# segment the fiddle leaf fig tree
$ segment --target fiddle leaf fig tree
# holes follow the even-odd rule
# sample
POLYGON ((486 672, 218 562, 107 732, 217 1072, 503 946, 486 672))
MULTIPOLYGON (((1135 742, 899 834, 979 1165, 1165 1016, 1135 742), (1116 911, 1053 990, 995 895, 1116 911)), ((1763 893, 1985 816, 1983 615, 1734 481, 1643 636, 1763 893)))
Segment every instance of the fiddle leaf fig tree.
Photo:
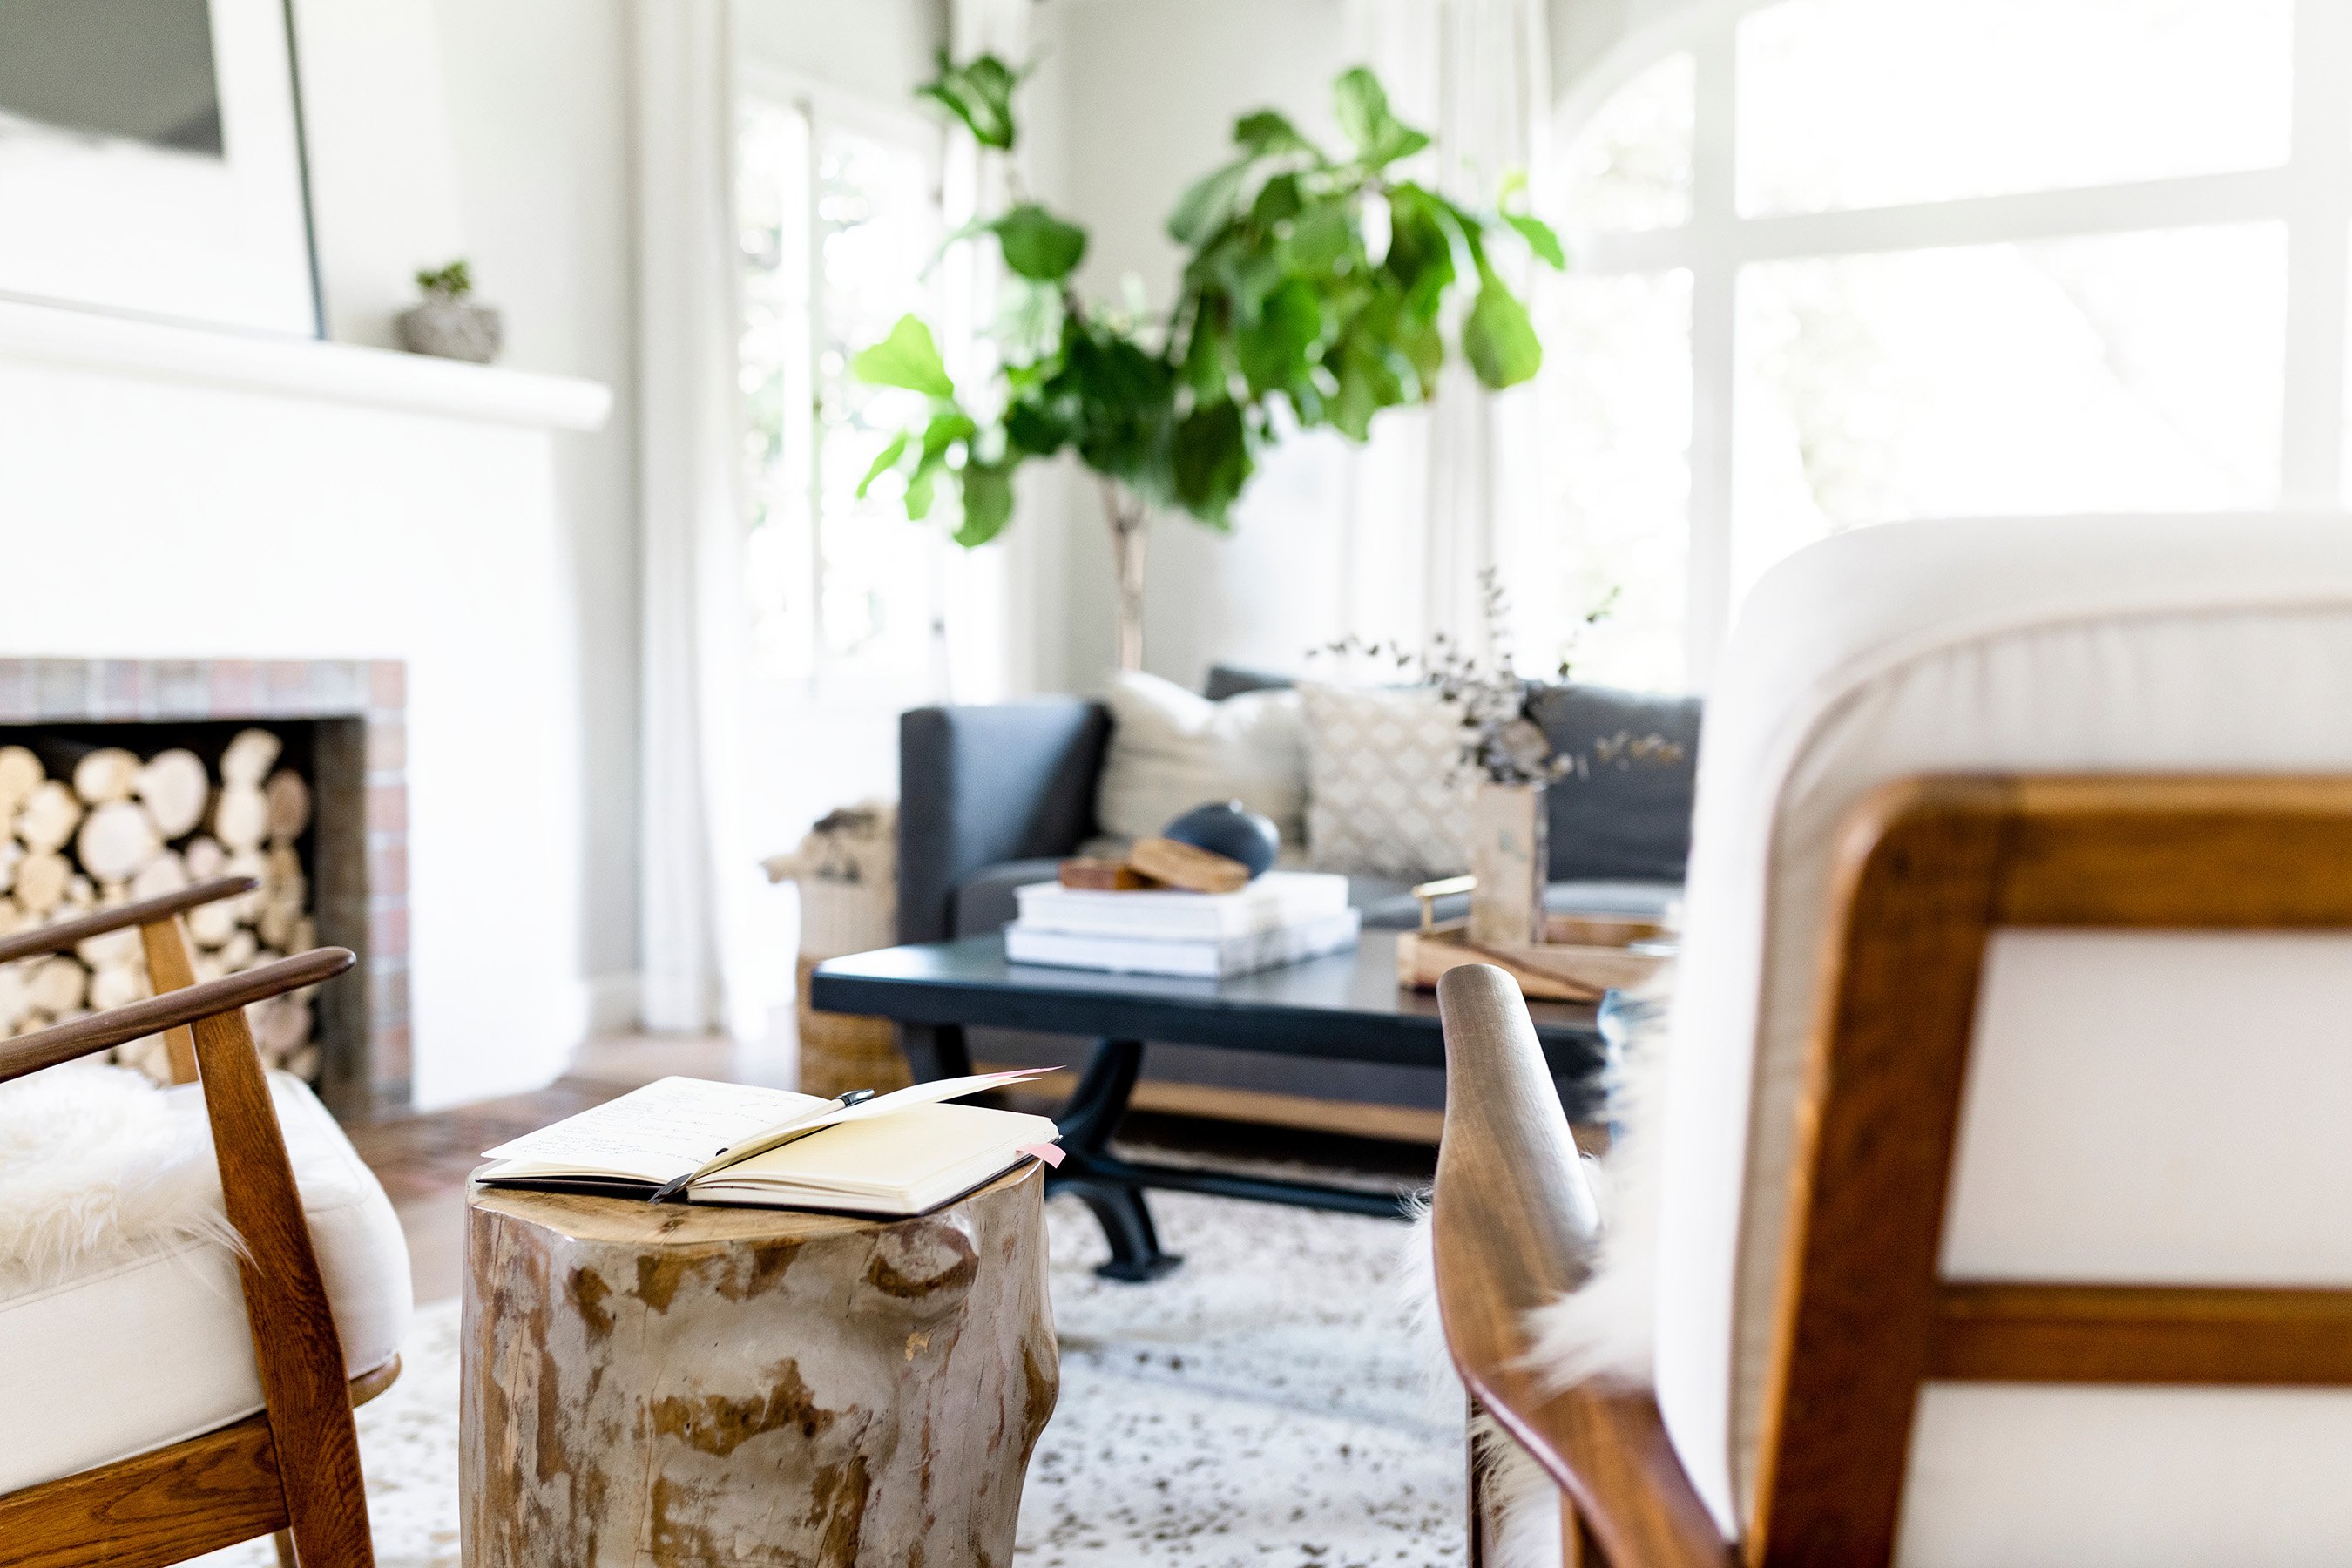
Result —
MULTIPOLYGON (((1335 116, 1349 146, 1327 151, 1271 109, 1244 115, 1233 127, 1234 156, 1180 195, 1165 227, 1187 255, 1173 304, 1162 314, 1090 304, 1072 286, 1088 236, 1017 190, 1009 209, 954 237, 994 237, 1016 295, 994 332, 998 363, 980 386, 957 387, 929 329, 911 314, 851 362, 861 380, 923 394, 929 412, 883 448, 858 491, 898 473, 908 518, 924 519, 949 491, 958 504, 955 540, 972 547, 994 538, 1011 519, 1014 469, 1066 449, 1099 480, 1118 576, 1120 666, 1139 667, 1146 527, 1154 510, 1173 510, 1223 531, 1264 450, 1289 430, 1328 427, 1361 443, 1381 410, 1429 400, 1454 348, 1485 387, 1501 389, 1532 378, 1543 353, 1527 309, 1496 266, 1496 246, 1514 246, 1555 269, 1566 260, 1554 231, 1515 205, 1525 185, 1507 185, 1495 209, 1471 209, 1392 171, 1431 141, 1396 118, 1376 77, 1357 68, 1335 83, 1335 116)), ((1016 72, 990 55, 959 66, 942 56, 938 79, 921 89, 999 154, 1014 148, 1016 72)))

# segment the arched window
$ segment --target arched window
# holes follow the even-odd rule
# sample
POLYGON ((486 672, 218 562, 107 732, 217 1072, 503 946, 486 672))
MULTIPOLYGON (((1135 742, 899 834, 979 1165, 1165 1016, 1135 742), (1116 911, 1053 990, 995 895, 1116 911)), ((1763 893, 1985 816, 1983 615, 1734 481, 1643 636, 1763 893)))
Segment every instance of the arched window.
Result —
POLYGON ((1704 686, 1738 602, 1762 570, 1801 544, 1844 528, 1932 516, 2332 507, 2343 490, 2347 234, 2352 234, 2352 0, 1755 0, 1699 5, 1608 58, 1560 105, 1559 213, 1577 265, 1551 295, 1547 427, 1559 435, 1549 509, 1592 581, 1621 588, 1618 615, 1587 643, 1586 674, 1640 684, 1704 686))

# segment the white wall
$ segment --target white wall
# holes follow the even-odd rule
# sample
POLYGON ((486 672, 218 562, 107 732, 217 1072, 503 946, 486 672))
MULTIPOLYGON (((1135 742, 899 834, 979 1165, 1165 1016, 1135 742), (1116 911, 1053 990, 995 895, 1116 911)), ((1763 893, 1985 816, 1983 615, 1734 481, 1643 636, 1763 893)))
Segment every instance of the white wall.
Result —
POLYGON ((947 37, 947 0, 856 0, 850 5, 836 0, 733 0, 733 38, 740 59, 899 108, 909 106, 912 89, 933 75, 936 51, 947 37))
POLYGON ((0 655, 124 658, 397 658, 406 663, 414 1092, 428 1107, 535 1087, 558 1072, 587 1021, 575 912, 581 902, 579 681, 563 561, 570 527, 558 504, 548 432, 534 428, 0 357, 0 542, 21 592, 0 624, 0 655))
MULTIPOLYGON (((1063 124, 1040 184, 1092 237, 1079 282, 1091 298, 1116 298, 1128 274, 1139 278, 1152 306, 1164 309, 1176 285, 1180 254, 1162 226, 1181 191, 1229 157, 1232 121, 1262 105, 1281 109, 1312 135, 1337 140, 1329 110, 1329 83, 1349 63, 1346 0, 1049 0, 1037 11, 1042 68, 1031 91, 1063 124)), ((1223 539, 1178 516, 1155 522, 1146 610, 1146 663, 1155 672, 1194 685, 1212 661, 1297 668, 1305 648, 1338 629, 1343 470, 1337 438, 1321 435, 1272 453, 1236 512, 1234 536, 1223 539)), ((1091 483, 1073 476, 1060 590, 1067 595, 1060 677, 1077 689, 1096 688, 1114 661, 1108 548, 1091 483)))
POLYGON ((557 437, 552 454, 561 640, 578 670, 577 685, 562 694, 585 800, 577 826, 585 893, 567 922, 610 1022, 625 1022, 636 952, 637 558, 634 465, 634 276, 625 0, 295 0, 315 230, 330 334, 339 341, 392 347, 394 316, 415 299, 413 272, 464 255, 471 260, 480 298, 504 312, 507 366, 589 377, 614 389, 614 413, 600 433, 557 437))

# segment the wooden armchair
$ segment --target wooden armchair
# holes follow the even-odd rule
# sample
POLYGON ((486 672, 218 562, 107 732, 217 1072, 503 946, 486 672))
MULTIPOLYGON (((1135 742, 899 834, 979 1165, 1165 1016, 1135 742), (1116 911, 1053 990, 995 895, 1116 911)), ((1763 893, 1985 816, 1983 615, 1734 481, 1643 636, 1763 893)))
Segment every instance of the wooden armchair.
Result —
POLYGON ((1568 1558, 1635 1566, 2063 1563, 2077 1568, 2352 1562, 2352 518, 2042 519, 1860 531, 1797 555, 1754 590, 1712 696, 1663 1103, 1642 1113, 1656 1173, 1648 1382, 1551 1390, 1529 1363, 1527 1317, 1592 1268, 1599 1226, 1517 997, 1500 974, 1464 970, 1442 985, 1450 1093, 1433 1207, 1439 1302, 1452 1352, 1474 1395, 1559 1487, 1568 1558))
MULTIPOLYGON (((1989 941, 2001 926, 2050 931, 2342 931, 2352 929, 2352 780, 1947 778, 1891 786, 1865 804, 1851 823, 1803 1094, 1756 1512, 1739 1549, 1750 1564, 1875 1563, 1892 1560, 1922 1389, 1935 1383, 2323 1388, 2352 1385, 2352 1289, 1944 1277, 1938 1262, 1989 941)), ((1546 1389, 1528 1362, 1528 1312, 1582 1281, 1598 1231, 1596 1215, 1518 991, 1500 969, 1452 971, 1439 985, 1451 1091, 1433 1205, 1439 1300, 1450 1346, 1473 1395, 1562 1487, 1562 1534, 1583 1560, 1644 1568, 1722 1567, 1735 1555, 1683 1468, 1648 1390, 1546 1389)))
MULTIPOLYGON (((373 1562, 352 1408, 388 1387, 399 1371, 396 1354, 351 1374, 331 1297, 268 1076, 262 1071, 242 1009, 249 1004, 331 979, 352 966, 350 951, 324 947, 210 982, 194 983, 180 912, 253 888, 250 879, 220 879, 175 893, 0 939, 0 963, 65 951, 91 936, 138 926, 159 994, 0 1044, 0 1082, 163 1032, 175 1065, 200 1080, 227 1221, 243 1243, 237 1268, 262 1410, 193 1436, 138 1432, 139 1405, 158 1391, 134 1385, 87 1387, 89 1400, 121 1402, 128 1413, 112 1440, 130 1457, 0 1494, 0 1568, 167 1564, 276 1531, 281 1556, 317 1568, 363 1568, 373 1562)), ((405 1317, 405 1258, 396 1269, 347 1286, 403 1292, 396 1314, 405 1317)), ((7 1417, 37 1431, 42 1413, 17 1405, 7 1417)), ((279 1080, 278 1093, 314 1106, 289 1080, 279 1080)), ((370 1180, 365 1185, 387 1221, 390 1213, 370 1180)), ((209 1347, 232 1359, 247 1346, 209 1347)), ((9 1369, 0 1365, 0 1392, 10 1385, 9 1369)))

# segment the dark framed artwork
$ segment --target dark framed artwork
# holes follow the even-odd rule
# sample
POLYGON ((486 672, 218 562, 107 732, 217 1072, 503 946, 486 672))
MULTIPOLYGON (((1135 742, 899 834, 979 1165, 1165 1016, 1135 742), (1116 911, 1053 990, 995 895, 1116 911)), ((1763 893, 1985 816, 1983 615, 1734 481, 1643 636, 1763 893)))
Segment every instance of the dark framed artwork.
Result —
POLYGON ((0 0, 0 296, 185 321, 307 336, 320 332, 291 27, 286 0, 0 0))

